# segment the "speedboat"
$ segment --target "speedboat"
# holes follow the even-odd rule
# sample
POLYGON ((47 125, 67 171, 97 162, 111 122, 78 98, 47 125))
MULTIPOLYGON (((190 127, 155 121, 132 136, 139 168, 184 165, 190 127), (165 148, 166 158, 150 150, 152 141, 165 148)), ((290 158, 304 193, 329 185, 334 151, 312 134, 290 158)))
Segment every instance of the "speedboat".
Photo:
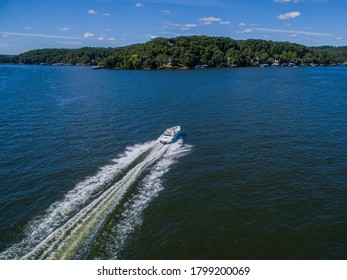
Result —
POLYGON ((181 127, 179 126, 174 126, 176 127, 172 127, 165 130, 164 133, 157 139, 163 144, 169 144, 175 141, 177 138, 181 129, 181 127))

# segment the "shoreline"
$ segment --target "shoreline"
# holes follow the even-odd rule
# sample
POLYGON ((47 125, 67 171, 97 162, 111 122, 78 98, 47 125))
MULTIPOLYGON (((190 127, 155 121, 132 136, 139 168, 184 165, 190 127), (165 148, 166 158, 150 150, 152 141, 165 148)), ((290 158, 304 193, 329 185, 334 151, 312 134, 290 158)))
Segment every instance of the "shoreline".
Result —
POLYGON ((154 69, 148 68, 133 69, 125 68, 109 68, 102 66, 94 65, 72 64, 61 63, 49 64, 42 64, 44 63, 37 64, 15 63, 0 63, 0 65, 9 66, 14 65, 29 66, 33 66, 64 67, 89 67, 93 70, 116 70, 120 71, 122 70, 139 71, 137 70, 144 71, 162 71, 185 70, 202 70, 209 69, 242 68, 295 68, 318 67, 343 67, 347 66, 347 63, 327 64, 314 64, 292 65, 249 65, 245 66, 241 65, 225 66, 209 67, 211 66, 199 67, 199 65, 192 67, 163 67, 154 69))

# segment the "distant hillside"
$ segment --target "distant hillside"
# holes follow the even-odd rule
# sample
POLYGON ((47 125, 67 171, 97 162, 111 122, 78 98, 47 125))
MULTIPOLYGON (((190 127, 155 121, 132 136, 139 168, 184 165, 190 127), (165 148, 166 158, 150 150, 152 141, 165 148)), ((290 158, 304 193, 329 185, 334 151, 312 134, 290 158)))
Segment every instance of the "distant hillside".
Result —
POLYGON ((320 47, 312 47, 311 50, 312 50, 318 54, 322 61, 322 63, 327 63, 325 64, 332 63, 347 62, 347 46, 339 47, 326 46, 322 46, 320 47))
POLYGON ((14 55, 12 55, 0 54, 0 63, 16 63, 18 60, 18 56, 14 55))
POLYGON ((302 45, 286 42, 277 42, 261 40, 234 40, 230 38, 222 37, 196 36, 187 36, 172 38, 157 38, 145 43, 116 48, 92 48, 88 47, 77 49, 48 49, 32 50, 11 58, 5 57, 0 57, 0 62, 7 63, 14 62, 28 64, 91 65, 101 65, 110 69, 156 69, 179 68, 208 67, 253 66, 265 64, 283 65, 324 64, 341 63, 347 61, 347 47, 321 47, 309 48, 302 45))

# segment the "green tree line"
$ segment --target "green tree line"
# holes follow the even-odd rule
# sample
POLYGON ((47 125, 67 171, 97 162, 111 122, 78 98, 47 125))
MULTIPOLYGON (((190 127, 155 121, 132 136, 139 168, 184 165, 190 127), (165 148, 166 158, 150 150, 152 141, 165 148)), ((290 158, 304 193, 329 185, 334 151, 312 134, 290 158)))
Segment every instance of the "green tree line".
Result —
POLYGON ((206 65, 210 67, 249 66, 257 66, 263 64, 275 64, 291 63, 296 65, 311 64, 324 64, 341 63, 347 61, 347 47, 321 47, 309 48, 303 45, 286 42, 279 42, 249 39, 250 40, 236 40, 225 37, 195 36, 183 36, 174 38, 156 38, 146 43, 114 48, 98 48, 86 47, 78 49, 44 49, 32 50, 13 57, 0 57, 0 62, 7 63, 40 64, 54 64, 59 63, 71 65, 82 64, 101 65, 110 69, 152 69, 175 68, 192 68, 198 65, 206 65))
POLYGON ((326 46, 321 46, 319 47, 312 47, 311 49, 317 53, 319 54, 320 62, 324 64, 338 63, 342 63, 347 61, 347 46, 338 47, 326 46))

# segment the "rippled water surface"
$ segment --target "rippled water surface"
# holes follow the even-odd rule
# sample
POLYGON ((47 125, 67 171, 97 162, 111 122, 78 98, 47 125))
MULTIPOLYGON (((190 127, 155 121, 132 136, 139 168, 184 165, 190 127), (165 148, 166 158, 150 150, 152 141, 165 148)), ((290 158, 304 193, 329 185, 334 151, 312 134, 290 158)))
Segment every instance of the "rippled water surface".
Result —
POLYGON ((85 259, 347 259, 347 67, 209 69, 185 71, 94 71, 86 67, 0 66, 0 259, 85 259), (182 125, 180 140, 170 145, 161 145, 156 140, 163 130, 174 125, 182 125))

